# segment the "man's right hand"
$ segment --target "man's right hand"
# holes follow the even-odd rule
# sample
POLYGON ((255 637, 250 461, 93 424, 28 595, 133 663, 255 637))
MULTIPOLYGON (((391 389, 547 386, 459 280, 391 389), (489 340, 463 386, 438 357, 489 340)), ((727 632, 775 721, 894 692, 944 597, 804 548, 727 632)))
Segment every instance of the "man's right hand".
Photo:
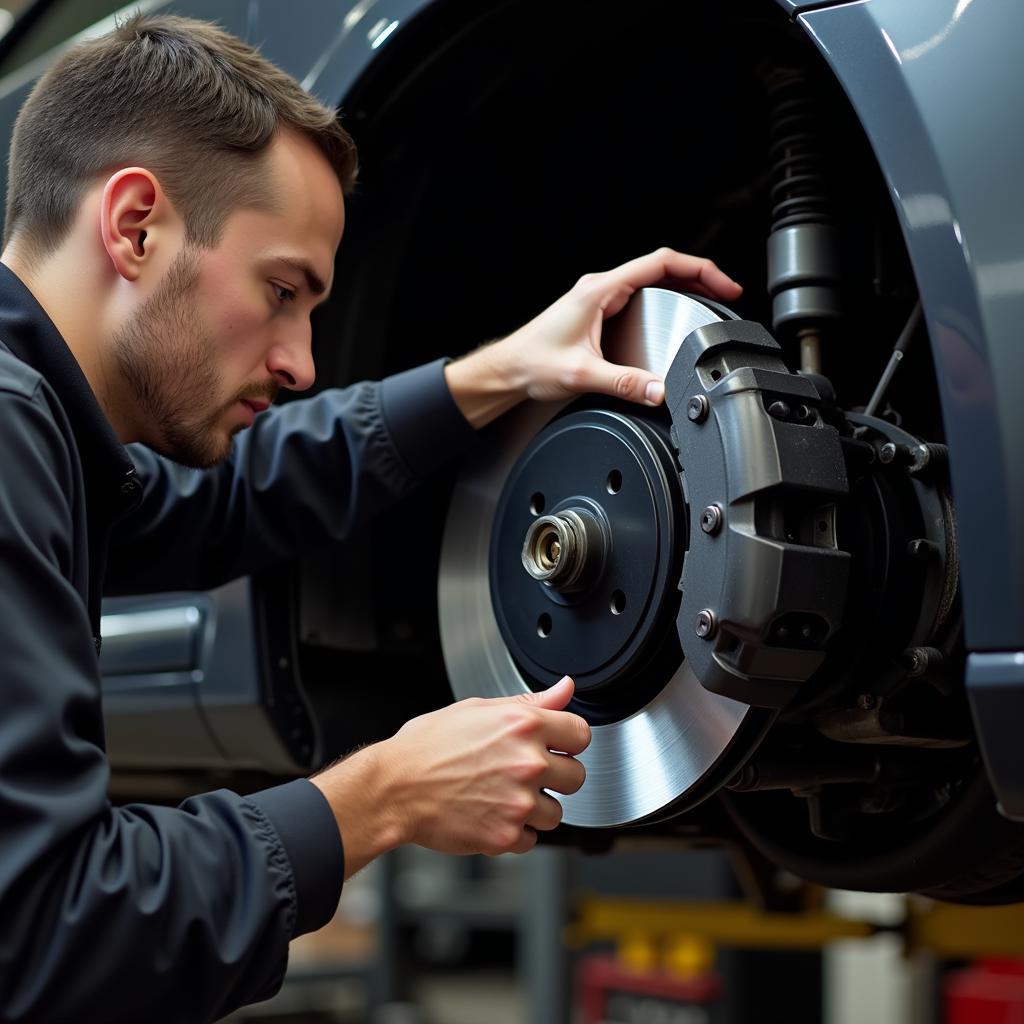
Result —
POLYGON ((465 700, 408 722, 394 737, 359 751, 311 780, 327 796, 344 840, 346 878, 383 851, 410 842, 443 852, 454 854, 524 852, 536 843, 536 831, 552 829, 561 821, 562 806, 543 789, 570 795, 582 787, 586 771, 576 758, 590 743, 590 727, 583 718, 562 710, 573 696, 574 684, 567 677, 545 691, 506 698, 465 700))

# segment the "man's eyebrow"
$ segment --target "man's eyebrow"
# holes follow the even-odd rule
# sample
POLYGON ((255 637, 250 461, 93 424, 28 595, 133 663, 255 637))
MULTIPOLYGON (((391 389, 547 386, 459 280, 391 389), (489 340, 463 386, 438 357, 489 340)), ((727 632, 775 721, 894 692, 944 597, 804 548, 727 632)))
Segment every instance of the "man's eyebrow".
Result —
POLYGON ((277 262, 293 269, 303 274, 308 289, 314 296, 326 295, 327 291, 326 285, 313 268, 306 260, 300 258, 284 257, 277 257, 277 262))

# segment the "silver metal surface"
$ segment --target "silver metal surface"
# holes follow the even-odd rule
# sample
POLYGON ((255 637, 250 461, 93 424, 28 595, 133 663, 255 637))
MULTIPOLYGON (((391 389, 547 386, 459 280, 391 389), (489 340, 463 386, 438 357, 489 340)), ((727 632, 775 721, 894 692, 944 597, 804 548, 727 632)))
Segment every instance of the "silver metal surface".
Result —
MULTIPOLYGON (((593 727, 593 741, 582 757, 588 778, 580 793, 561 799, 566 824, 603 828, 651 819, 707 781, 752 711, 749 706, 706 691, 684 662, 652 701, 625 720, 593 727)), ((529 441, 556 415, 563 405, 532 403, 509 415, 491 440, 466 467, 455 487, 446 526, 439 577, 439 603, 442 646, 450 680, 457 698, 511 696, 529 690, 501 639, 491 602, 489 578, 489 548, 496 505, 509 472, 529 441)), ((694 299, 667 290, 650 288, 637 293, 621 316, 606 327, 605 352, 614 362, 645 367, 664 377, 686 335, 720 318, 694 299)))
POLYGON ((567 509, 557 514, 540 517, 531 524, 525 539, 521 558, 524 568, 534 579, 562 592, 568 592, 575 588, 584 575, 588 560, 600 562, 603 556, 589 541, 586 517, 592 521, 591 534, 599 541, 600 529, 593 514, 585 509, 567 509))
POLYGON ((722 522, 722 512, 721 507, 717 504, 711 504, 705 508, 700 518, 700 524, 702 531, 710 535, 714 535, 720 530, 722 522))

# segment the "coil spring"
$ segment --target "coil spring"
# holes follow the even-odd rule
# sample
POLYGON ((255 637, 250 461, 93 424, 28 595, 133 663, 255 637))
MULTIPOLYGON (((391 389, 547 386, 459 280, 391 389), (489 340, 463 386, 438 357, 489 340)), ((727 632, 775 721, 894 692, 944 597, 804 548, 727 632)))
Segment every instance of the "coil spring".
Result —
POLYGON ((830 223, 834 220, 833 205, 828 188, 827 159, 822 142, 822 118, 815 97, 815 85, 810 76, 799 69, 775 69, 768 75, 767 88, 771 105, 769 157, 772 165, 771 212, 773 231, 789 226, 806 223, 830 223))

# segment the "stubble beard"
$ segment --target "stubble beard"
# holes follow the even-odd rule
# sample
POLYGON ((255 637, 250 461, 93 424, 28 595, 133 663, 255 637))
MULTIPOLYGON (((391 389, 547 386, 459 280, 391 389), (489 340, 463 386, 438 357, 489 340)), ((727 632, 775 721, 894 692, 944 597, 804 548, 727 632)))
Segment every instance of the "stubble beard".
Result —
POLYGON ((202 470, 222 463, 230 453, 232 435, 220 424, 229 406, 218 402, 223 386, 215 361, 215 343, 201 323, 194 292, 199 273, 199 255, 194 248, 186 248, 175 260, 155 294, 144 303, 132 321, 120 328, 112 343, 119 371, 130 392, 132 404, 155 450, 183 465, 202 470))

